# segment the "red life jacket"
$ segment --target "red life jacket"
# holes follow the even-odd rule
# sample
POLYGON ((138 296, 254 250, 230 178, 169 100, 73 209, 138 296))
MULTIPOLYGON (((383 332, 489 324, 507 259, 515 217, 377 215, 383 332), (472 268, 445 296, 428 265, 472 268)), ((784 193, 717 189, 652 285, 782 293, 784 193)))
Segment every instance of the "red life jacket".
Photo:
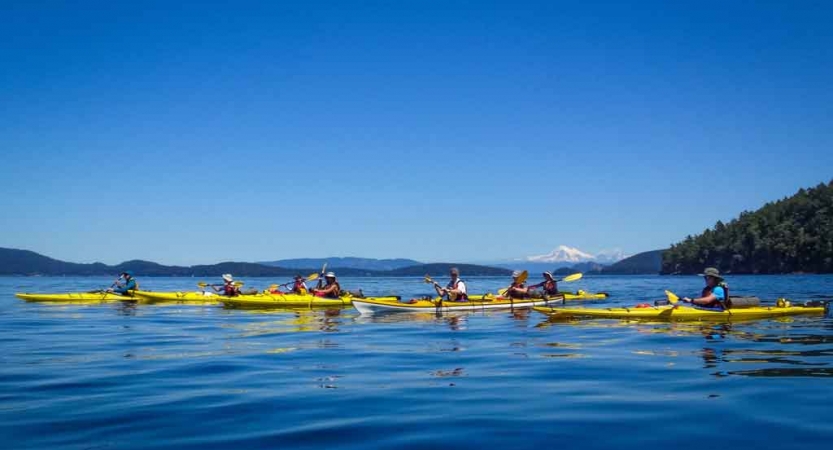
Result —
POLYGON ((223 294, 224 296, 233 297, 238 295, 238 290, 233 284, 229 283, 225 283, 223 287, 223 294))
POLYGON ((524 284, 522 283, 515 283, 513 282, 509 290, 509 293, 510 297, 519 299, 522 298, 526 298, 528 294, 520 293, 516 292, 513 288, 524 288, 524 284))
POLYGON ((306 289, 304 286, 304 281, 302 280, 296 280, 294 284, 292 290, 293 293, 300 293, 306 291, 306 289))

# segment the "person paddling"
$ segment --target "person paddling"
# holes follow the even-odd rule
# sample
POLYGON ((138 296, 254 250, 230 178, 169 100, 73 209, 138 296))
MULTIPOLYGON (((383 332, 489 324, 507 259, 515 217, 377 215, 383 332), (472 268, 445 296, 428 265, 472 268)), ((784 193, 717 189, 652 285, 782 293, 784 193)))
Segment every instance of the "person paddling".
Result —
POLYGON ((702 291, 701 296, 693 299, 686 297, 680 300, 696 306, 721 310, 725 309, 726 301, 729 297, 729 289, 723 278, 717 269, 711 267, 704 270, 704 273, 699 275, 704 277, 706 285, 702 291))
POLYGON ((543 288, 544 295, 549 296, 556 296, 560 294, 558 289, 557 282, 551 273, 546 271, 542 274, 544 277, 544 281, 540 283, 528 286, 528 290, 533 290, 539 288, 543 288))
POLYGON ((434 282, 433 285, 438 295, 451 301, 468 301, 466 284, 460 279, 459 269, 453 266, 450 270, 450 275, 451 279, 444 289, 438 283, 434 282))
POLYGON ((337 299, 341 297, 341 289, 334 272, 328 272, 325 276, 326 285, 322 287, 320 278, 317 288, 312 290, 313 294, 319 297, 330 298, 337 299))
POLYGON ((307 294, 308 290, 309 290, 305 282, 305 278, 299 274, 294 277, 294 281, 290 293, 302 295, 307 294))
POLYGON ((512 274, 512 278, 513 280, 511 286, 507 290, 506 295, 512 298, 518 299, 527 298, 529 295, 529 287, 528 289, 522 281, 518 279, 521 277, 522 272, 518 271, 514 271, 512 274))
POLYGON ((109 292, 115 293, 115 294, 127 296, 131 294, 130 291, 138 290, 138 284, 133 275, 132 271, 126 271, 121 273, 119 279, 115 283, 113 287, 107 290, 109 292))
POLYGON ((215 292, 219 292, 222 295, 228 297, 235 297, 241 294, 239 287, 234 284, 233 276, 230 274, 223 274, 222 277, 224 283, 219 289, 216 285, 211 285, 211 287, 215 292))

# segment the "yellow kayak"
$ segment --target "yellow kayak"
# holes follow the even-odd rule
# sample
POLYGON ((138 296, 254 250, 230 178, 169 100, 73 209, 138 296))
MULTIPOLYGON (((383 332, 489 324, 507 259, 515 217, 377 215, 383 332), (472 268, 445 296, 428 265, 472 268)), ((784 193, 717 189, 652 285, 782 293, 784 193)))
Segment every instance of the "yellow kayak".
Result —
MULTIPOLYGON (((253 295, 242 295, 234 297, 220 297, 219 301, 227 306, 236 307, 269 308, 294 307, 346 307, 351 305, 357 298, 349 296, 343 296, 337 299, 320 297, 312 295, 290 294, 257 294, 253 295)), ((397 297, 381 297, 377 299, 388 300, 396 300, 397 297)), ((365 300, 375 300, 371 298, 365 300)))
POLYGON ((717 311, 678 305, 664 305, 662 306, 599 308, 547 308, 538 307, 533 309, 554 318, 592 318, 625 319, 659 320, 668 321, 717 321, 750 320, 799 315, 825 315, 826 306, 775 306, 742 308, 717 311))
POLYGON ((501 297, 495 297, 488 294, 477 296, 469 296, 468 301, 452 301, 436 299, 416 299, 403 301, 398 298, 353 299, 353 305, 362 314, 370 314, 384 312, 439 312, 462 311, 477 311, 495 309, 504 309, 527 308, 535 306, 543 306, 552 303, 562 303, 562 297, 543 299, 512 299, 501 297))
POLYGON ((605 292, 595 293, 586 292, 582 290, 577 290, 579 291, 573 292, 561 291, 560 294, 564 296, 566 301, 577 300, 602 300, 608 298, 609 294, 605 292))
POLYGON ((201 303, 212 304, 219 304, 222 296, 211 292, 194 291, 178 292, 164 292, 142 291, 138 291, 133 294, 138 302, 145 304, 168 303, 182 303, 197 304, 201 303))
MULTIPOLYGON (((124 296, 117 294, 100 291, 94 291, 92 292, 64 293, 55 294, 43 293, 16 293, 15 296, 23 300, 31 302, 77 303, 102 303, 124 301, 132 301, 136 299, 131 296, 124 296)), ((140 291, 131 291, 133 295, 140 291)))
MULTIPOLYGON (((558 296, 551 297, 560 301, 561 301, 563 296, 563 300, 570 301, 593 300, 603 300, 608 298, 609 294, 604 292, 598 293, 592 293, 581 290, 575 292, 561 291, 558 296)), ((470 298, 478 299, 483 297, 494 298, 496 297, 501 298, 506 298, 501 295, 496 296, 490 292, 485 294, 475 294, 470 296, 470 298)))

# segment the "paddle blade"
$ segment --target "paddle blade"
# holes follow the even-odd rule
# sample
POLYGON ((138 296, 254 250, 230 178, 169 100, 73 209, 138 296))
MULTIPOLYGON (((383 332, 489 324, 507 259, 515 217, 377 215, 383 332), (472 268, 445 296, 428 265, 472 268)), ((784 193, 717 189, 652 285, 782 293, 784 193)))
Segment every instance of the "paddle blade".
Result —
POLYGON ((425 275, 424 280, 425 283, 429 284, 433 284, 434 282, 434 281, 429 275, 425 275))
POLYGON ((518 283, 525 283, 527 279, 529 274, 527 270, 524 270, 519 276, 517 280, 518 283))
POLYGON ((507 287, 502 289, 498 290, 498 295, 502 297, 505 296, 508 291, 507 287))
POLYGON ((315 274, 310 274, 306 279, 306 281, 313 281, 318 279, 319 278, 319 274, 317 273, 313 273, 315 274))
POLYGON ((244 282, 240 281, 236 281, 232 284, 236 287, 240 287, 244 285, 244 282))
POLYGON ((575 273, 563 278, 563 279, 559 281, 564 282, 569 282, 576 281, 582 278, 584 274, 580 273, 575 273))
POLYGON ((198 282, 197 285, 198 287, 203 288, 208 287, 209 285, 208 283, 202 282, 198 282))
POLYGON ((325 262, 322 267, 321 271, 321 275, 325 274, 326 273, 327 263, 325 262))
POLYGON ((679 297, 674 293, 668 290, 665 290, 665 293, 668 300, 671 304, 675 304, 679 302, 679 297))

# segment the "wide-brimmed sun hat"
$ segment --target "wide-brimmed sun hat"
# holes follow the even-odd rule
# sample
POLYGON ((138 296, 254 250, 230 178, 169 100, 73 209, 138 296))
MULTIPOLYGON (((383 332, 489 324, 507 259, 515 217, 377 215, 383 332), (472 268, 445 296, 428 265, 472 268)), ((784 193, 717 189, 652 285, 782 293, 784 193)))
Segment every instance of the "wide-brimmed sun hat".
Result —
POLYGON ((223 280, 227 282, 233 282, 233 278, 231 274, 223 274, 222 277, 223 280))
POLYGON ((545 277, 546 277, 553 279, 553 275, 548 271, 546 271, 541 274, 545 277))
POLYGON ((516 270, 512 272, 512 278, 518 278, 521 274, 522 272, 516 270))
POLYGON ((705 269, 703 273, 698 276, 709 277, 713 277, 718 279, 723 280, 723 278, 720 274, 718 270, 718 269, 711 267, 705 269))
POLYGON ((336 278, 336 276, 334 272, 327 272, 325 276, 325 278, 336 278))

